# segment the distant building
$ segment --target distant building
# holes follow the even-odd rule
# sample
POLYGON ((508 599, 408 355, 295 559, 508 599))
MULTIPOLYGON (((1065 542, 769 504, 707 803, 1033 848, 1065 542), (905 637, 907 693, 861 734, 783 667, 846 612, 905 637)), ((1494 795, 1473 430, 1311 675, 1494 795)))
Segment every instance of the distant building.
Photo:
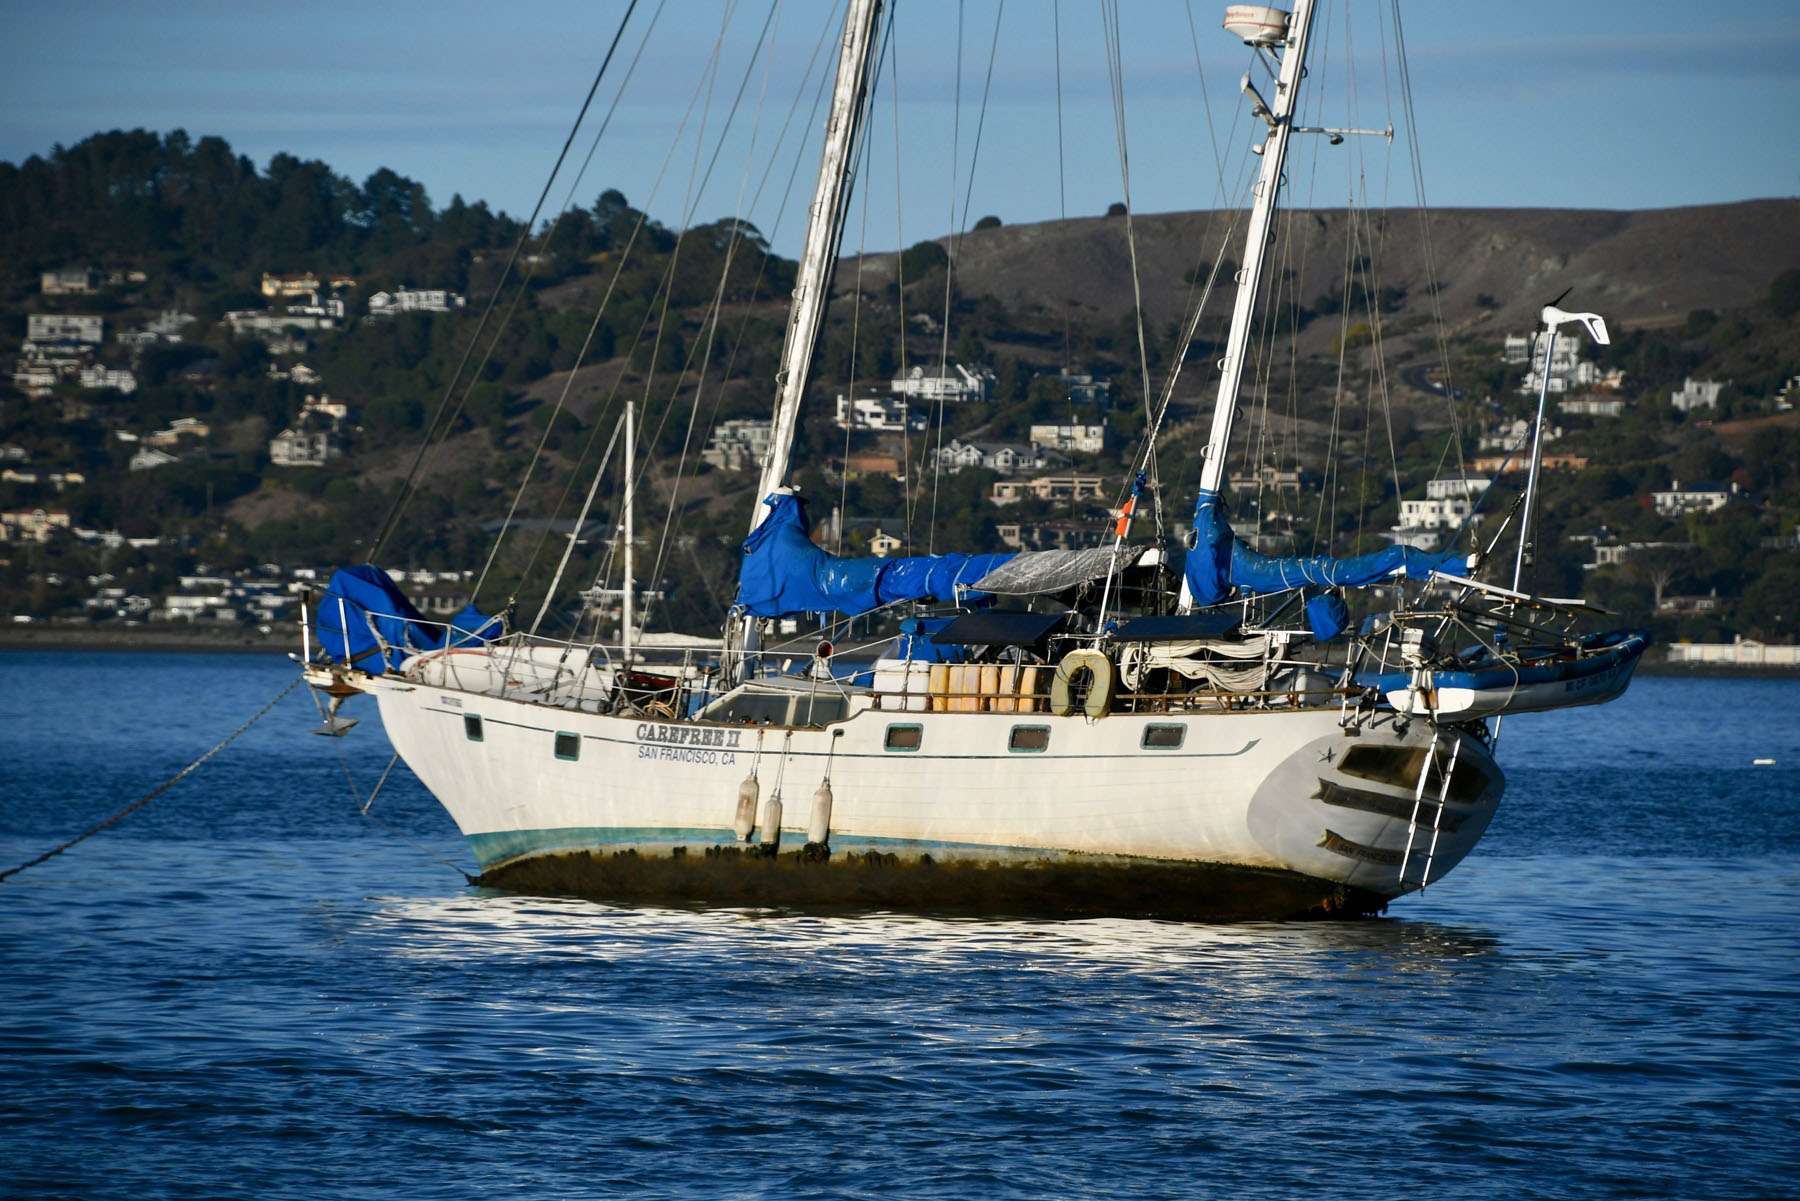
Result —
POLYGON ((884 476, 897 479, 903 475, 903 465, 900 459, 893 454, 878 452, 857 453, 847 456, 844 465, 844 475, 851 480, 871 476, 884 476))
POLYGON ((1693 512, 1710 512, 1722 509, 1740 494, 1737 483, 1711 482, 1694 482, 1684 487, 1677 481, 1673 481, 1670 490, 1652 492, 1651 497, 1653 506, 1658 513, 1666 517, 1674 517, 1693 512))
POLYGON ((1104 424, 1034 424, 1029 427, 1028 438, 1032 446, 1063 452, 1086 453, 1098 453, 1105 450, 1109 428, 1104 424))
POLYGON ((443 313, 466 307, 466 297, 444 289, 429 289, 411 290, 402 285, 393 292, 379 291, 369 298, 367 304, 369 317, 389 317, 401 312, 420 312, 443 313))
POLYGON ((315 385, 321 382, 322 378, 320 373, 305 363, 297 363, 290 369, 271 362, 268 367, 267 373, 269 378, 275 380, 290 380, 301 385, 315 385))
POLYGON ((328 394, 322 393, 317 395, 309 394, 304 397, 301 410, 302 422, 312 419, 327 423, 334 429, 350 423, 357 409, 350 402, 332 399, 328 394))
POLYGON ((954 440, 936 452, 939 464, 947 473, 954 474, 966 468, 979 467, 1005 474, 1028 470, 1037 470, 1049 465, 1050 460, 1044 451, 1034 446, 1005 443, 954 440))
POLYGON ((330 329, 337 326, 337 317, 328 314, 299 312, 291 310, 287 312, 276 312, 268 310, 235 310, 226 313, 221 320, 237 335, 256 335, 282 334, 291 329, 299 330, 330 329))
POLYGON ((70 514, 66 511, 36 508, 0 512, 0 540, 18 542, 30 541, 39 543, 48 542, 57 530, 68 530, 72 527, 70 514))
POLYGON ((926 374, 924 367, 913 367, 905 376, 890 381, 890 391, 898 395, 932 404, 937 402, 958 403, 982 402, 990 399, 994 378, 993 373, 985 368, 972 369, 954 363, 945 374, 926 374))
POLYGON ((261 292, 265 297, 276 298, 316 294, 321 286, 321 282, 315 274, 308 272, 299 274, 278 274, 262 273, 261 292))
POLYGON ((1056 550, 1079 549, 1106 545, 1110 540, 1115 526, 1105 521, 1059 518, 1037 523, 1006 522, 995 524, 996 533, 1002 544, 1017 550, 1056 550))
POLYGON ((1299 493, 1306 478, 1300 470, 1281 469, 1271 464, 1264 464, 1248 475, 1231 476, 1229 483, 1231 489, 1238 492, 1281 491, 1299 493))
MULTIPOLYGON (((1510 473, 1528 470, 1530 459, 1527 447, 1522 452, 1511 456, 1495 455, 1472 459, 1468 465, 1471 472, 1483 475, 1490 475, 1501 472, 1510 473)), ((1541 460, 1541 467, 1547 470, 1581 470, 1588 466, 1588 457, 1571 454, 1544 454, 1541 460)))
POLYGON ((723 422, 714 428, 709 443, 701 452, 701 459, 719 469, 737 471, 762 466, 767 458, 773 438, 772 420, 735 419, 723 422))
POLYGON ((270 441, 269 448, 271 464, 283 467, 306 467, 321 466, 342 454, 334 433, 321 430, 301 430, 290 428, 284 430, 270 441))
POLYGON ((157 317, 137 329, 118 332, 117 339, 120 343, 135 347, 164 343, 175 344, 183 341, 185 327, 197 321, 191 315, 171 309, 164 311, 157 317))
MULTIPOLYGON (((1478 446, 1481 451, 1509 451, 1517 447, 1522 451, 1529 452, 1529 440, 1533 423, 1524 417, 1508 423, 1502 423, 1491 431, 1480 436, 1478 446)), ((1543 439, 1546 444, 1560 439, 1564 432, 1561 427, 1546 426, 1543 439)))
POLYGON ((41 292, 46 295, 63 295, 86 294, 96 291, 99 285, 99 273, 88 267, 71 268, 67 267, 41 273, 41 292))
POLYGON ((1044 475, 1030 480, 1003 480, 995 482, 992 489, 992 502, 997 505, 1005 505, 1029 498, 1055 501, 1101 499, 1103 495, 1104 481, 1101 475, 1073 474, 1044 475))
POLYGON ((105 318, 95 315, 53 314, 32 313, 27 316, 27 341, 37 343, 71 342, 98 346, 103 340, 105 318))
POLYGON ((1429 551, 1437 549, 1447 533, 1454 533, 1466 523, 1471 526, 1479 525, 1480 517, 1475 511, 1476 502, 1487 487, 1486 481, 1460 478, 1440 478, 1428 482, 1426 498, 1401 501, 1398 523, 1389 534, 1393 542, 1429 551))
POLYGON ((1064 369, 1057 376, 1065 401, 1075 404, 1090 404, 1106 407, 1111 403, 1111 385, 1108 379, 1085 373, 1077 373, 1064 369))
POLYGON ((877 528, 870 538, 868 545, 869 553, 876 557, 886 557, 903 547, 904 543, 902 539, 877 528))
POLYGON ((1800 665, 1800 645, 1769 644, 1737 636, 1732 643, 1693 643, 1679 642, 1668 645, 1668 662, 1694 662, 1703 663, 1800 665))
MULTIPOLYGON (((1619 369, 1602 369, 1599 364, 1581 359, 1584 344, 1572 337, 1559 337, 1555 342, 1549 364, 1548 393, 1559 395, 1578 388, 1615 389, 1623 383, 1625 373, 1619 369)), ((1534 396, 1545 390, 1544 364, 1537 335, 1507 335, 1501 357, 1503 362, 1516 365, 1527 365, 1528 369, 1518 389, 1519 393, 1534 396)))
POLYGON ((175 418, 166 429, 144 435, 141 440, 142 445, 161 448, 178 445, 181 438, 205 438, 210 436, 210 425, 202 419, 190 417, 175 418))
POLYGON ((1450 498, 1479 498, 1489 487, 1488 481, 1484 479, 1461 477, 1439 477, 1427 482, 1426 493, 1428 499, 1439 500, 1450 498))
POLYGON ((924 414, 912 415, 905 399, 898 397, 876 397, 850 398, 841 393, 837 395, 835 424, 842 429, 888 432, 903 432, 907 430, 925 430, 927 423, 924 414))
POLYGON ((137 392, 138 384, 134 374, 128 369, 107 368, 99 365, 91 365, 84 368, 78 377, 78 381, 81 387, 93 389, 112 389, 128 395, 137 392))
POLYGON ((180 461, 178 457, 163 450, 147 446, 139 449, 128 462, 128 469, 133 472, 151 470, 180 461))
POLYGON ((1671 406, 1684 413, 1689 413, 1698 408, 1716 408, 1720 393, 1726 385, 1725 381, 1695 380, 1690 377, 1685 379, 1682 388, 1672 393, 1670 400, 1671 406))
POLYGON ((1562 399, 1558 405, 1559 411, 1572 415, 1613 418, 1621 415, 1627 404, 1624 400, 1612 397, 1603 397, 1590 394, 1562 399))

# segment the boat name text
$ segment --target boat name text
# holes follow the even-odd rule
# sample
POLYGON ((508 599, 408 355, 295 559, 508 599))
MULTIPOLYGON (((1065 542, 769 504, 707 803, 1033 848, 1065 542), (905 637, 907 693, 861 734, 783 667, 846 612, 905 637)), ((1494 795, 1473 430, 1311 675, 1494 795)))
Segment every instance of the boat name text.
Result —
POLYGON ((706 747, 735 749, 739 747, 743 731, 725 729, 651 723, 639 723, 636 728, 636 737, 639 742, 656 743, 678 746, 706 747))

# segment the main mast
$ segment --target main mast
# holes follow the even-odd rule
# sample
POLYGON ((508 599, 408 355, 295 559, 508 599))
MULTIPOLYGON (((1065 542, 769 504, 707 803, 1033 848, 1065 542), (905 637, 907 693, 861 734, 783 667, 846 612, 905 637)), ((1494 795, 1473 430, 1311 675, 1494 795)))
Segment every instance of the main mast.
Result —
POLYGON ((1284 179, 1284 167, 1313 14, 1313 0, 1296 0, 1293 13, 1280 25, 1280 11, 1251 5, 1228 8, 1224 26, 1260 49, 1280 56, 1273 100, 1264 101, 1246 73, 1241 85, 1252 101, 1252 112, 1269 125, 1241 266, 1236 277, 1238 287, 1209 440, 1205 449, 1200 485, 1202 494, 1221 495, 1226 482, 1229 444, 1247 360, 1254 305, 1260 290, 1277 195, 1284 179))
POLYGON ((811 360, 839 248, 872 67, 876 25, 883 0, 849 0, 818 178, 793 295, 793 303, 777 380, 780 388, 769 448, 754 501, 750 529, 754 532, 769 512, 763 501, 785 482, 789 469, 795 432, 811 360))

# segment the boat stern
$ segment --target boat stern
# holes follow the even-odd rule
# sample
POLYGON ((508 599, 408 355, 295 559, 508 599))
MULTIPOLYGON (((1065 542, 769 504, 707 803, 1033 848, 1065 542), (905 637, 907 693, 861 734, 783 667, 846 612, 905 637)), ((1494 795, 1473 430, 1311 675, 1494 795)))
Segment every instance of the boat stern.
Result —
POLYGON ((1379 720, 1313 740, 1286 758, 1259 788, 1247 812, 1252 836, 1271 854, 1298 870, 1391 898, 1436 882, 1472 850, 1488 825, 1504 791, 1505 779, 1479 726, 1437 726, 1428 721, 1384 714, 1379 720))

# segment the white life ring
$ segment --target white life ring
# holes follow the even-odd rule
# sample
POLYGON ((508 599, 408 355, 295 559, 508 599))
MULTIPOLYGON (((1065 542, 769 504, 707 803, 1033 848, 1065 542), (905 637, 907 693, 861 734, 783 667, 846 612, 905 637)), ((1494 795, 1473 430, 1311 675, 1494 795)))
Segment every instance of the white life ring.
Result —
POLYGON ((1116 680, 1113 663, 1101 652, 1093 649, 1071 651, 1058 664, 1051 688, 1050 709, 1054 716, 1069 716, 1075 712, 1075 706, 1071 698, 1072 686, 1076 673, 1083 671, 1090 672, 1091 681, 1087 689, 1083 709, 1088 718, 1104 717, 1109 711, 1115 695, 1116 680))

